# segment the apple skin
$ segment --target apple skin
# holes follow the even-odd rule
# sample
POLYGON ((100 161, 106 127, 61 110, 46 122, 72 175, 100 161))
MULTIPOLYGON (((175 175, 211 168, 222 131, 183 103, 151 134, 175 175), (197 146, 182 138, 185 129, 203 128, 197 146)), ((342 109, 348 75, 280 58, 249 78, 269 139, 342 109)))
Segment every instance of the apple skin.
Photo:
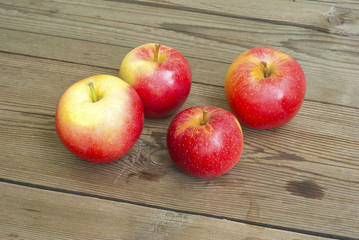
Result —
POLYGON ((231 109, 242 123, 250 127, 257 129, 270 129, 279 127, 289 122, 299 111, 304 100, 306 89, 306 82, 304 73, 301 67, 297 61, 288 55, 279 51, 270 48, 258 47, 246 51, 236 58, 227 71, 225 82, 225 91, 228 103, 231 109), (262 62, 266 63, 269 75, 265 78, 265 66, 262 62))
POLYGON ((161 45, 158 52, 158 62, 154 61, 156 49, 155 44, 151 43, 136 47, 126 55, 121 64, 119 74, 120 78, 124 80, 134 87, 141 98, 144 108, 146 117, 153 118, 163 118, 173 114, 181 107, 188 97, 191 88, 192 76, 190 66, 185 57, 178 51, 167 46, 161 45))
POLYGON ((124 81, 115 76, 107 75, 96 75, 77 82, 70 86, 63 94, 58 103, 55 120, 57 133, 63 144, 73 153, 84 160, 96 163, 108 163, 119 159, 129 151, 138 139, 142 131, 144 122, 144 110, 140 98, 134 89, 124 81), (95 91, 98 101, 93 103, 91 91, 87 82, 93 82, 95 91))
POLYGON ((241 156, 243 148, 243 136, 240 124, 235 116, 230 112, 220 108, 208 106, 198 106, 184 110, 175 116, 168 129, 167 136, 167 147, 171 158, 176 166, 188 174, 196 177, 207 178, 217 177, 227 172, 234 167, 239 160, 241 156), (200 125, 203 118, 203 110, 208 112, 205 119, 206 124, 200 125))

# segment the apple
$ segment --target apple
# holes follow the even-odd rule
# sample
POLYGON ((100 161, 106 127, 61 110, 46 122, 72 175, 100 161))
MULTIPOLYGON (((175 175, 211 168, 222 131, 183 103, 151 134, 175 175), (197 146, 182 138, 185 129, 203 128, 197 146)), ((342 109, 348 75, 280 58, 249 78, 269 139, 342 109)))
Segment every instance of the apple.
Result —
POLYGON ((219 176, 227 172, 234 167, 241 157, 243 146, 243 136, 240 124, 235 116, 230 112, 220 108, 209 106, 198 106, 184 110, 175 116, 168 129, 167 136, 167 147, 171 158, 176 166, 185 172, 193 176, 205 178, 211 178, 219 176))
POLYGON ((143 45, 136 48, 129 52, 122 61, 119 72, 120 78, 124 80, 134 87, 142 100, 146 117, 153 118, 163 118, 173 114, 181 107, 187 98, 190 92, 192 76, 190 66, 185 57, 178 51, 166 46, 152 43, 143 45))
POLYGON ((250 127, 257 129, 269 129, 279 127, 289 122, 299 111, 304 100, 306 89, 306 82, 304 73, 301 67, 297 61, 288 55, 279 51, 270 48, 258 47, 246 51, 236 58, 227 71, 225 82, 225 91, 228 103, 231 109, 242 123, 250 127))
POLYGON ((134 89, 124 81, 115 76, 107 75, 96 75, 77 82, 70 86, 62 95, 58 103, 55 120, 57 133, 63 144, 73 153, 84 160, 96 163, 108 163, 116 160, 120 158, 130 150, 137 140, 142 132, 144 121, 144 110, 140 98, 134 89))

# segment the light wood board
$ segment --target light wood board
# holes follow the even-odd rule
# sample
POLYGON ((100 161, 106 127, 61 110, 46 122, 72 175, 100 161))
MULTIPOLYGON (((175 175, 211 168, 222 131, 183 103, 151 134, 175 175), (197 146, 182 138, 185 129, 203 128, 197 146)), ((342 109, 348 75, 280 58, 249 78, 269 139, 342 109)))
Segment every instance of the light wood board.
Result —
POLYGON ((100 240, 107 239, 128 240, 151 239, 211 239, 256 240, 323 240, 328 238, 318 237, 246 224, 222 219, 218 219, 197 215, 176 212, 167 210, 150 208, 132 204, 76 195, 21 186, 15 186, 5 183, 0 183, 0 238, 4 240, 24 239, 31 240, 49 239, 49 235, 53 239, 96 239, 100 240))
MULTIPOLYGON (((189 177, 175 168, 168 155, 165 144, 165 137, 168 126, 172 118, 156 120, 146 119, 145 127, 140 139, 132 150, 122 160, 106 165, 95 165, 78 159, 65 149, 57 137, 54 122, 54 115, 57 102, 63 91, 73 82, 88 74, 104 73, 113 74, 113 70, 76 64, 16 55, 0 53, 0 66, 2 70, 1 83, 6 89, 6 95, 1 95, 0 126, 1 155, 0 175, 4 178, 22 182, 30 181, 40 185, 83 192, 170 208, 191 211, 237 219, 316 232, 323 232, 346 236, 358 235, 359 195, 357 191, 359 166, 357 161, 359 140, 359 110, 307 101, 299 114, 290 124, 276 130, 258 131, 244 127, 245 147, 241 160, 231 172, 219 178, 208 180, 189 177), (340 128, 337 124, 339 118, 341 122, 340 128)), ((205 87, 199 83, 194 83, 190 96, 183 109, 197 104, 212 105, 228 109, 222 88, 209 85, 205 87)))
MULTIPOLYGON (((263 21, 242 16, 246 10, 243 6, 253 7, 258 1, 244 1, 238 6, 229 0, 227 4, 235 5, 232 9, 240 12, 234 17, 226 16, 228 9, 221 14, 215 14, 211 12, 187 11, 176 5, 160 9, 157 7, 136 2, 86 1, 79 4, 68 1, 11 1, 1 0, 0 5, 1 17, 0 25, 4 30, 1 36, 2 43, 0 50, 9 51, 67 61, 71 61, 105 67, 118 68, 125 54, 135 47, 148 42, 158 42, 176 48, 188 58, 194 73, 194 81, 223 87, 225 74, 231 62, 242 52, 252 47, 265 46, 275 48, 291 55, 301 64, 307 77, 308 88, 306 99, 355 107, 359 107, 359 80, 357 82, 359 57, 359 10, 333 10, 326 4, 312 4, 287 1, 279 1, 272 5, 266 0, 261 1, 264 5, 260 9, 267 9, 268 14, 257 12, 258 18, 263 17, 270 18, 263 21), (276 20, 277 14, 272 8, 279 8, 283 5, 288 6, 281 12, 287 16, 280 21, 276 20), (340 26, 333 26, 328 21, 328 17, 344 19, 340 26), (284 24, 291 20, 298 22, 311 21, 304 24, 284 24), (295 9, 298 4, 304 9, 304 13, 295 9), (345 33, 336 32, 345 25, 345 33), (66 46, 69 51, 58 52, 66 46), (15 34, 5 30, 18 30, 15 34), (327 24, 331 26, 320 26, 327 24)), ((195 7, 211 8, 211 4, 207 2, 195 7)))
POLYGON ((103 235, 96 235, 95 239, 142 239, 147 236, 151 239, 185 239, 210 234, 229 239, 318 239, 314 236, 354 239, 359 236, 359 49, 359 9, 355 0, 341 1, 282 0, 236 1, 145 1, 102 1, 88 0, 78 1, 0 0, 0 160, 1 216, 12 216, 13 225, 1 217, 0 231, 5 228, 4 239, 70 239, 88 239, 89 234, 102 231, 103 235), (232 171, 216 179, 200 179, 191 177, 179 171, 173 164, 166 150, 165 139, 167 128, 173 117, 162 119, 147 119, 141 137, 132 150, 120 160, 111 164, 96 165, 80 160, 66 150, 57 137, 54 122, 54 118, 57 102, 64 90, 74 82, 95 74, 117 74, 122 59, 133 47, 149 42, 158 42, 175 48, 184 54, 190 63, 193 75, 193 84, 189 98, 181 110, 192 106, 209 105, 229 109, 224 93, 224 76, 231 62, 242 52, 252 47, 263 46, 275 48, 291 55, 302 65, 307 78, 307 90, 306 99, 300 112, 289 124, 274 130, 259 131, 243 127, 245 144, 241 160, 232 171), (123 223, 119 229, 110 221, 93 226, 93 219, 107 217, 123 223), (36 226, 34 231, 26 231, 22 217, 36 226), (137 225, 140 232, 131 233, 131 224, 137 225), (65 235, 59 234, 72 226, 77 226, 65 235), (48 230, 40 228, 50 219, 48 230), (21 205, 41 212, 21 209, 21 205), (217 225, 224 229, 213 231, 217 225), (94 228, 89 230, 85 228, 88 224, 94 228), (47 212, 39 211, 43 205, 47 212), (99 209, 103 204, 106 211, 99 209), (140 235, 147 232, 153 235, 140 235))

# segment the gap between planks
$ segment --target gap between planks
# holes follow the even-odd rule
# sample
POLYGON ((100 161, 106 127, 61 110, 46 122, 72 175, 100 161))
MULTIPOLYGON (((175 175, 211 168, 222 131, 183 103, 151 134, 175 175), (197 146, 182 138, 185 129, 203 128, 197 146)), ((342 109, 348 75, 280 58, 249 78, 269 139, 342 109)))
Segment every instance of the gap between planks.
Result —
MULTIPOLYGON (((195 180, 176 171, 168 161, 163 138, 166 130, 163 126, 168 124, 170 119, 159 121, 149 120, 137 145, 123 160, 107 166, 93 166, 77 160, 59 143, 54 128, 53 117, 43 117, 39 114, 21 114, 12 110, 30 109, 35 113, 41 112, 49 114, 55 111, 56 103, 63 90, 74 78, 102 69, 82 65, 78 65, 1 53, 4 70, 0 79, 11 84, 7 85, 9 95, 1 101, 3 107, 8 108, 9 112, 3 111, 0 121, 9 125, 1 127, 4 143, 1 147, 4 161, 1 161, 4 178, 20 182, 31 181, 39 185, 48 185, 57 188, 65 188, 76 191, 135 201, 140 198, 131 191, 138 190, 143 195, 141 201, 165 207, 243 219, 289 227, 317 230, 344 236, 346 231, 350 232, 352 237, 356 230, 353 220, 357 214, 355 202, 359 197, 355 189, 357 168, 356 161, 352 158, 356 152, 358 117, 357 111, 347 108, 342 108, 314 103, 307 103, 297 118, 287 127, 275 130, 258 132, 244 127, 246 137, 246 149, 239 166, 232 170, 230 174, 222 178, 211 181, 195 180), (315 199, 307 199, 287 192, 302 184, 303 179, 314 179, 323 190, 326 195, 322 201, 315 199), (198 193, 205 196, 214 203, 211 208, 203 209, 198 193), (230 199, 222 199, 222 194, 240 199, 241 207, 230 199), (261 206, 262 219, 253 209, 256 204, 261 206), (160 152, 158 157, 147 154, 147 150, 160 152), (173 205, 172 199, 177 199, 183 203, 173 205), (217 202, 226 202, 229 206, 218 206, 217 202), (317 218, 324 221, 307 224, 317 218), (344 128, 338 128, 338 118, 344 128), (20 81, 25 78, 34 83, 20 81), (29 100, 25 103, 21 104, 24 97, 29 100), (128 174, 120 175, 125 168, 128 174), (8 106, 9 96, 13 102, 8 106), (92 176, 102 181, 93 181, 92 176), (287 181, 292 185, 285 188, 287 181), (336 219, 340 222, 331 224, 336 219), (48 75, 53 76, 49 82, 48 75), (342 209, 337 211, 333 206, 342 209), (324 136, 326 141, 320 141, 324 136), (268 185, 268 179, 273 180, 268 185), (342 119, 345 114, 348 118, 342 119), (301 218, 306 221, 300 222, 301 218)), ((209 103, 228 108, 221 88, 208 86, 205 90, 194 84, 193 97, 188 100, 186 107, 196 102, 209 103)), ((312 184, 314 191, 317 185, 312 184)))
MULTIPOLYGON (((143 208, 149 208, 155 210, 173 212, 178 214, 191 215, 196 217, 200 217, 204 222, 208 218, 222 222, 231 222, 260 227, 260 234, 263 235, 264 239, 274 239, 269 237, 270 232, 263 234, 264 229, 273 230, 278 230, 292 233, 297 240, 302 237, 306 239, 332 239, 332 238, 344 240, 352 240, 352 238, 330 234, 301 230, 302 229, 289 228, 278 226, 265 224, 221 216, 214 215, 195 212, 163 207, 154 205, 131 201, 115 198, 81 192, 73 191, 64 189, 45 186, 23 182, 14 181, 8 179, 0 178, 0 183, 5 183, 5 189, 11 191, 14 185, 15 191, 25 192, 27 195, 33 191, 37 192, 41 195, 47 195, 49 194, 42 191, 54 192, 60 194, 61 198, 67 197, 63 194, 73 195, 77 197, 86 197, 118 203, 127 204, 143 208)), ((25 209, 34 212, 39 212, 39 210, 29 209, 25 209)), ((271 237, 282 237, 279 235, 271 237)), ((238 237, 244 237, 238 234, 238 237)), ((254 238, 260 240, 263 238, 254 238)), ((38 197, 34 197, 36 202, 37 198, 38 197)), ((4 188, 3 184, 0 188, 4 188)), ((210 237, 214 237, 212 233, 210 237)), ((289 238, 282 238, 286 240, 289 238)), ((34 202, 34 199, 30 200, 34 202)), ((246 238, 242 240, 249 239, 246 238)))

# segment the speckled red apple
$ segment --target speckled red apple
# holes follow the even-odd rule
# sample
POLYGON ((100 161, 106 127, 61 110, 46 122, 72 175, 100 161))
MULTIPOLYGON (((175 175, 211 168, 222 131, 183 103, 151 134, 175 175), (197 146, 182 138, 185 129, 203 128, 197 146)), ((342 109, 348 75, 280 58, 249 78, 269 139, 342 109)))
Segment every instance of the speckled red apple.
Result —
POLYGON ((235 166, 241 156, 243 147, 243 136, 240 124, 234 115, 230 112, 220 108, 208 106, 200 106, 187 109, 176 115, 169 126, 167 136, 167 145, 169 153, 176 166, 185 172, 193 176, 205 178, 211 178, 219 176, 227 172, 235 166))
POLYGON ((242 123, 250 127, 258 129, 267 129, 279 127, 289 122, 299 112, 305 96, 306 86, 306 82, 303 70, 296 60, 284 53, 270 48, 259 47, 247 51, 241 54, 231 65, 226 74, 225 87, 226 96, 231 109, 242 123))

